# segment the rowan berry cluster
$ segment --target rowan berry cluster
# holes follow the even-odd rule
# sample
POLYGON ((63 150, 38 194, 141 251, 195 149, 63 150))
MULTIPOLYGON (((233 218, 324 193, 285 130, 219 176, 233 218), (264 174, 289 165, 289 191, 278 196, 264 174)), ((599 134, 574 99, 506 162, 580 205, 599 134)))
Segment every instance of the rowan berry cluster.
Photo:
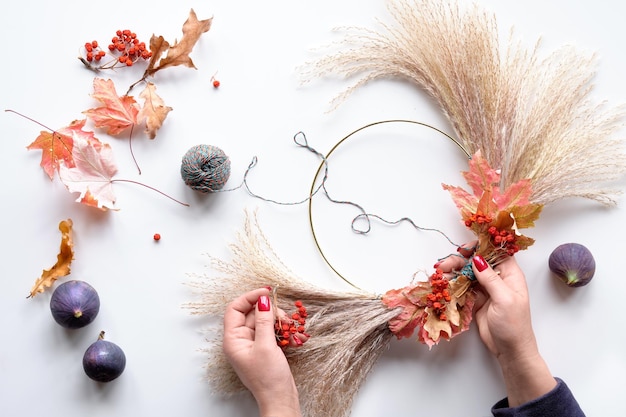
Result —
POLYGON ((291 318, 288 320, 283 320, 277 319, 274 325, 277 343, 281 348, 286 348, 293 342, 297 345, 302 343, 299 338, 296 337, 296 333, 301 333, 305 334, 305 329, 306 319, 308 315, 307 310, 301 301, 297 300, 294 304, 296 311, 291 314, 291 318))
POLYGON ((488 228, 488 232, 491 236, 491 240, 494 245, 498 247, 502 247, 506 251, 509 256, 512 256, 520 250, 519 246, 516 243, 516 236, 513 230, 498 230, 494 225, 488 228))
MULTIPOLYGON (((108 50, 115 56, 114 60, 99 67, 101 69, 113 68, 119 66, 131 66, 140 59, 148 60, 152 57, 152 53, 146 46, 145 42, 140 42, 135 33, 127 29, 116 31, 116 35, 111 39, 111 43, 108 46, 108 50)), ((106 52, 100 48, 98 42, 94 40, 95 41, 84 43, 86 65, 90 65, 95 62, 100 62, 102 58, 106 55, 106 52)))
POLYGON ((492 225, 487 228, 487 227, 493 220, 490 216, 477 212, 465 220, 465 224, 469 229, 475 224, 481 226, 485 226, 490 237, 491 243, 497 248, 502 248, 510 257, 520 250, 519 245, 516 244, 516 236, 514 230, 499 229, 492 225))
POLYGON ((429 279, 432 290, 432 292, 426 295, 426 305, 432 308, 433 312, 439 319, 439 320, 446 321, 447 317, 446 313, 447 305, 451 300, 451 296, 449 292, 449 282, 443 275, 443 271, 437 268, 433 274, 431 275, 429 279))
POLYGON ((85 43, 84 47, 85 49, 85 58, 89 63, 94 61, 98 62, 107 54, 99 48, 98 42, 95 39, 94 41, 85 43))
POLYGON ((491 223, 493 219, 491 217, 480 212, 478 212, 469 217, 465 222, 466 227, 470 227, 475 223, 479 225, 487 224, 491 223))

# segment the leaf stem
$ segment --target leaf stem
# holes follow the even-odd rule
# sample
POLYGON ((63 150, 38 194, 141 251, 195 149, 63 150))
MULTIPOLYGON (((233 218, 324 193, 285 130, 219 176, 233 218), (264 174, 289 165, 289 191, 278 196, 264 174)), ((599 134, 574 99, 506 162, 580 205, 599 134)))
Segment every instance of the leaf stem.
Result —
POLYGON ((132 183, 133 184, 139 185, 154 191, 184 206, 188 207, 191 206, 187 203, 182 202, 155 188, 146 184, 137 181, 125 179, 111 179, 110 181, 111 183, 118 182, 132 183))
POLYGON ((133 124, 130 131, 128 144, 129 142, 129 148, 131 156, 135 165, 138 170, 139 175, 141 175, 141 169, 139 166, 135 156, 134 153, 132 145, 132 140, 134 127, 135 125, 133 124))
POLYGON ((52 132, 55 132, 55 130, 49 127, 34 119, 14 110, 10 109, 5 109, 5 112, 10 112, 20 116, 52 132))

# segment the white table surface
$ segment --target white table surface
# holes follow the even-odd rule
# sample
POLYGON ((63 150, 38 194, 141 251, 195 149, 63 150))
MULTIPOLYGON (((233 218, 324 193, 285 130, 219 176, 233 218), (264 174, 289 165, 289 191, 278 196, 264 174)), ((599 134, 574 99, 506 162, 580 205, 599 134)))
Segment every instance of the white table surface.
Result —
MULTIPOLYGON (((117 176, 144 182, 191 204, 185 208, 148 190, 128 184, 114 184, 119 211, 104 212, 78 204, 58 180, 50 182, 39 166, 40 152, 25 150, 42 128, 9 112, 1 114, 2 148, 1 156, 3 287, 0 296, 2 347, 0 351, 0 416, 249 416, 257 413, 250 401, 225 401, 212 396, 204 379, 203 318, 192 317, 181 305, 194 299, 187 285, 189 274, 209 272, 207 253, 228 259, 228 246, 242 226, 245 210, 257 210, 260 223, 279 256, 300 276, 333 289, 346 287, 322 260, 312 240, 306 204, 281 206, 255 199, 242 190, 206 196, 186 188, 179 175, 181 156, 193 145, 204 143, 221 147, 232 160, 231 186, 236 186, 253 156, 260 161, 248 178, 255 193, 288 203, 305 198, 319 161, 292 143, 293 134, 303 130, 312 146, 325 153, 347 133, 372 121, 410 118, 452 132, 440 113, 420 91, 401 82, 379 81, 359 91, 335 111, 328 113, 328 101, 348 83, 323 79, 301 87, 294 69, 311 57, 311 50, 333 39, 332 28, 342 25, 373 25, 375 15, 386 19, 384 1, 266 1, 246 2, 136 1, 121 5, 66 0, 61 2, 13 1, 0 15, 3 55, 0 97, 2 108, 19 111, 53 128, 64 127, 96 104, 90 96, 94 74, 84 69, 76 58, 82 44, 95 38, 104 44, 117 29, 131 28, 146 42, 153 32, 171 40, 180 37, 182 24, 193 6, 200 20, 214 15, 213 28, 200 39, 191 55, 198 69, 176 68, 165 70, 153 78, 159 93, 173 110, 153 142, 137 133, 132 146, 143 172, 139 177, 130 158, 127 136, 117 140, 98 132, 98 137, 112 145, 119 169, 117 176), (103 305, 94 323, 78 331, 68 331, 55 324, 48 309, 51 291, 25 299, 35 279, 56 261, 60 239, 57 224, 68 217, 74 221, 75 257, 69 279, 84 279, 98 290, 103 305), (127 369, 118 380, 100 387, 82 373, 82 353, 102 330, 127 352, 127 369), (214 90, 210 79, 216 72, 222 86, 214 90)), ((564 378, 589 416, 625 416, 626 337, 622 331, 626 282, 623 276, 623 237, 626 230, 626 200, 613 210, 586 201, 570 200, 546 208, 535 228, 527 232, 538 242, 517 258, 528 275, 534 325, 541 350, 555 375, 564 378), (589 246, 597 260, 597 275, 589 286, 571 290, 552 278, 547 267, 548 253, 558 245, 572 240, 589 246)), ((374 128, 344 144, 330 162, 329 188, 340 198, 352 200, 389 219, 408 216, 421 225, 442 229, 456 242, 468 238, 448 194, 439 187, 441 182, 464 185, 458 172, 466 169, 462 156, 450 143, 414 126, 374 128), (430 143, 411 139, 416 132, 433 137, 430 143)), ((354 417, 401 415, 488 416, 491 405, 505 395, 499 370, 473 329, 430 350, 413 340, 392 341, 359 393, 352 408, 354 417)), ((625 7, 615 2, 482 0, 477 3, 496 13, 503 39, 512 25, 529 48, 540 35, 546 53, 567 43, 599 55, 594 98, 618 104, 626 98, 625 7)), ((323 249, 338 268, 365 288, 379 292, 405 285, 416 270, 431 268, 437 258, 450 252, 450 245, 437 235, 416 231, 406 225, 390 228, 375 222, 371 234, 364 238, 350 232, 351 211, 318 200, 313 207, 323 249)), ((120 86, 129 84, 140 72, 109 74, 120 86)))

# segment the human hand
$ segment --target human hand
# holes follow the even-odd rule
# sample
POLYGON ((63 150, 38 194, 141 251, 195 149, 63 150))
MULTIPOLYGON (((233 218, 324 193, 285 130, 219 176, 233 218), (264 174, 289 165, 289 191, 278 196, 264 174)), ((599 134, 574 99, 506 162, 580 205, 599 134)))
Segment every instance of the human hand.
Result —
POLYGON ((474 309, 474 315, 481 339, 490 352, 497 358, 504 376, 510 406, 517 406, 545 394, 556 386, 556 382, 540 354, 532 326, 528 290, 525 276, 514 257, 507 257, 493 269, 482 256, 461 250, 462 256, 450 256, 439 267, 448 272, 463 268, 471 257, 473 271, 479 284, 477 298, 474 309))
POLYGON ((274 324, 277 315, 287 318, 282 310, 273 308, 270 301, 270 291, 266 288, 261 288, 242 295, 233 301, 227 306, 224 317, 224 334, 223 347, 226 357, 245 386, 249 389, 256 399, 261 416, 301 417, 297 389, 288 363, 282 350, 276 343, 274 324))
POLYGON ((533 353, 536 348, 536 343, 531 323, 529 300, 525 277, 514 257, 508 257, 494 269, 490 267, 480 255, 476 255, 466 246, 459 250, 460 256, 449 256, 437 266, 447 273, 462 269, 471 260, 475 277, 480 285, 476 286, 477 290, 477 298, 474 309, 474 315, 479 331, 480 337, 488 349, 496 358, 505 357, 514 357, 520 355, 533 353))

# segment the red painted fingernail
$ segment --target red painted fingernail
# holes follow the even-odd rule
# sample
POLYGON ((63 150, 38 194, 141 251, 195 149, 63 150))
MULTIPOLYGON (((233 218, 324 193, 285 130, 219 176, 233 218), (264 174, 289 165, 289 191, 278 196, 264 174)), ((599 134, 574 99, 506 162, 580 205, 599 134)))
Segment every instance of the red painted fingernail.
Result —
POLYGON ((473 258, 473 262, 479 272, 481 272, 487 269, 488 265, 484 258, 480 255, 475 255, 473 258))
POLYGON ((433 268, 436 268, 441 265, 442 261, 440 261, 436 262, 433 266, 433 268))
POLYGON ((311 337, 310 334, 306 333, 302 333, 305 337, 310 338, 311 337))
POLYGON ((269 311, 270 309, 270 301, 269 297, 265 295, 261 295, 258 299, 257 303, 259 311, 269 311))
POLYGON ((294 342, 297 344, 295 345, 301 346, 303 343, 298 337, 294 337, 294 342))
POLYGON ((265 287, 268 291, 272 291, 272 287, 270 286, 265 286, 264 289, 265 287))

